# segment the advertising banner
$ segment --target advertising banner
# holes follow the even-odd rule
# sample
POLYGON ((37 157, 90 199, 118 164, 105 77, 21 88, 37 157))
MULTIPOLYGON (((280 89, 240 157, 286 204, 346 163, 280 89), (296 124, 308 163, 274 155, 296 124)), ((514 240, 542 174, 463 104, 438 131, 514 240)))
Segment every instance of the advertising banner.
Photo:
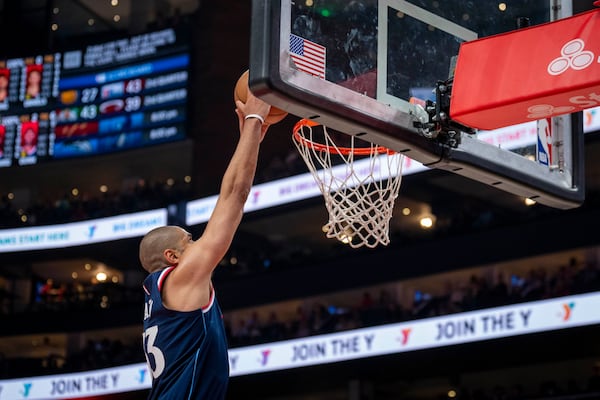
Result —
POLYGON ((489 130, 555 116, 583 111, 600 105, 600 17, 600 8, 556 21, 462 43, 459 52, 453 83, 450 110, 451 118, 470 127, 489 130))

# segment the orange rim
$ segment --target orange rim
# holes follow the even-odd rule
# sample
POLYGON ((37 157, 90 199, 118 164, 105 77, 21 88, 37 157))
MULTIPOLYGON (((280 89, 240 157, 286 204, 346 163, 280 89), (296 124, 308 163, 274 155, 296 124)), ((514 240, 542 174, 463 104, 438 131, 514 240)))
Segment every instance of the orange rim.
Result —
POLYGON ((300 134, 301 129, 305 127, 313 128, 311 127, 322 125, 317 122, 307 119, 301 119, 294 125, 293 132, 293 137, 297 142, 306 147, 319 151, 325 151, 334 154, 338 154, 347 155, 351 154, 364 156, 366 155, 370 155, 374 152, 378 154, 394 154, 394 151, 382 146, 354 148, 348 147, 335 147, 320 143, 317 143, 309 140, 300 134))

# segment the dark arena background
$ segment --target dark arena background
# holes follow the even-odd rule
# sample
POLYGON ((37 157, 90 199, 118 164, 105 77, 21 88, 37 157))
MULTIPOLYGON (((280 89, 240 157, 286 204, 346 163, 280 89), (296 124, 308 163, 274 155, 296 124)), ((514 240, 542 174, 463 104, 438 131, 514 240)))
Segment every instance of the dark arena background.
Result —
MULTIPOLYGON (((231 248, 213 275, 229 333, 231 377, 228 399, 334 400, 437 399, 600 399, 600 391, 600 169, 600 106, 582 111, 585 148, 585 202, 569 211, 548 207, 441 170, 418 168, 405 173, 390 224, 390 244, 373 249, 355 249, 324 235, 322 228, 328 218, 322 197, 292 141, 292 129, 298 118, 291 114, 270 129, 262 147, 252 200, 231 248), (433 223, 429 228, 420 224, 425 217, 433 223)), ((224 170, 237 142, 238 129, 232 93, 237 78, 249 67, 250 0, 207 1, 203 0, 4 0, 0 4, 0 75, 8 78, 6 98, 0 99, 0 400, 45 399, 145 400, 150 383, 141 345, 143 271, 136 256, 139 240, 149 228, 170 223, 184 226, 196 236, 201 234, 224 170), (28 95, 28 76, 41 71, 40 93, 28 95), (28 127, 37 135, 33 151, 24 140, 28 127)), ((502 139, 522 141, 522 152, 532 151, 527 132, 517 127, 502 139)), ((573 14, 593 9, 592 1, 574 0, 573 14)), ((498 2, 485 0, 479 6, 499 7, 498 2)))

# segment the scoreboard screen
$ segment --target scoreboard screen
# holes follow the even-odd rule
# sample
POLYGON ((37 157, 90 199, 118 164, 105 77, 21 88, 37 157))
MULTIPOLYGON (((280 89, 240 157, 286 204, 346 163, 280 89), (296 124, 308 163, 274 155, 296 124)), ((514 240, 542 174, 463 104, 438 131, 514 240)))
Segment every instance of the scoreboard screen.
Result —
POLYGON ((91 45, 86 48, 22 58, 0 60, 0 167, 27 165, 58 159, 96 155, 184 139, 186 135, 186 120, 190 56, 187 38, 178 38, 175 29, 165 29, 109 42, 91 45))

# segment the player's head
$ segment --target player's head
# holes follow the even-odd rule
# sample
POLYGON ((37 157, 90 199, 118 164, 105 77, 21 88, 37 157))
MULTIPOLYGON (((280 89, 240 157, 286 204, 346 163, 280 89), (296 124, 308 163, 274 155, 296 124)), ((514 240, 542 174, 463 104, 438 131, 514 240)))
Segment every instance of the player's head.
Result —
POLYGON ((149 231, 140 242, 139 251, 139 258, 143 268, 150 273, 170 265, 177 265, 179 258, 185 249, 192 241, 190 233, 180 227, 174 226, 163 226, 149 231))
POLYGON ((33 83, 37 84, 41 79, 41 71, 38 69, 32 69, 29 71, 28 78, 29 83, 33 83))
POLYGON ((24 136, 27 141, 32 141, 35 139, 36 135, 36 134, 35 130, 31 127, 27 127, 25 130, 24 136))
POLYGON ((42 76, 41 70, 37 68, 31 68, 28 72, 27 76, 26 93, 27 98, 34 98, 38 96, 40 92, 40 87, 42 76))
POLYGON ((8 93, 8 89, 9 81, 8 75, 6 73, 2 72, 1 74, 0 72, 0 101, 5 101, 7 97, 8 93))

